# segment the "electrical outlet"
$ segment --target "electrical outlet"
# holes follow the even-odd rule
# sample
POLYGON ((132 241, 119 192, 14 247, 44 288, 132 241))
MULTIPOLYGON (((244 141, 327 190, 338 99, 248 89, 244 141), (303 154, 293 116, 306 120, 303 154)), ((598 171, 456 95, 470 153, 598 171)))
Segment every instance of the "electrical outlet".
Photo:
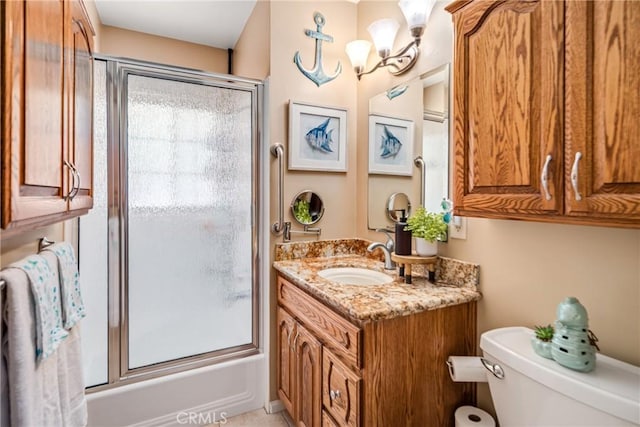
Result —
POLYGON ((449 238, 456 239, 466 240, 467 232, 467 218, 465 217, 454 216, 449 226, 449 238))

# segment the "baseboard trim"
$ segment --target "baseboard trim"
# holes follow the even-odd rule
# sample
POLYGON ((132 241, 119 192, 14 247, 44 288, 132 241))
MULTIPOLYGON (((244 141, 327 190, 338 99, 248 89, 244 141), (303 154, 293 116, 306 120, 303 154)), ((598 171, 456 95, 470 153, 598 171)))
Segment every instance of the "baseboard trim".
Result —
POLYGON ((280 400, 273 400, 275 401, 271 401, 268 403, 267 412, 270 414, 281 412, 285 409, 283 402, 280 400))

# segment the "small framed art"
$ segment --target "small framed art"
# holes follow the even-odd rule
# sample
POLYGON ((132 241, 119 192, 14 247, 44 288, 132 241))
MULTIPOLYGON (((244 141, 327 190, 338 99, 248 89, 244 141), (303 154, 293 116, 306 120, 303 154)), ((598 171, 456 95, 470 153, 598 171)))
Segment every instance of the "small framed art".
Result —
POLYGON ((305 170, 335 172, 346 172, 346 158, 347 150, 346 119, 347 113, 345 109, 311 105, 290 101, 289 106, 289 170, 305 170))
POLYGON ((369 174, 376 174, 401 175, 412 176, 413 170, 414 121, 375 115, 369 115, 369 174))

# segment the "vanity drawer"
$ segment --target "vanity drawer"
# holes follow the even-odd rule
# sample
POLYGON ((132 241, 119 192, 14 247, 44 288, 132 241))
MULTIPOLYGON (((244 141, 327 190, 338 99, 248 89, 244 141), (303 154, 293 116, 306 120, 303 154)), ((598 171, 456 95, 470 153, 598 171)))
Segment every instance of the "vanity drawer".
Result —
POLYGON ((361 367, 361 329, 340 316, 295 286, 279 276, 278 281, 278 302, 294 316, 304 323, 305 327, 313 332, 322 340, 324 345, 339 354, 349 364, 357 368, 361 367))
POLYGON ((323 351, 323 364, 322 397, 324 409, 329 413, 339 426, 359 426, 360 422, 359 418, 360 412, 360 390, 361 378, 352 371, 335 356, 329 351, 323 351))

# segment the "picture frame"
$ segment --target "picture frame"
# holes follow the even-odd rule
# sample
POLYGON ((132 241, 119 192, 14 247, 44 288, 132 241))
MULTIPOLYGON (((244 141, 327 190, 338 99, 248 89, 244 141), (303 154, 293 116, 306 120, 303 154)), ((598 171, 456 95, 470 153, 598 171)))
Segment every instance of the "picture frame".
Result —
POLYGON ((412 176, 413 172, 414 128, 414 121, 378 115, 369 115, 369 174, 378 174, 412 176))
POLYGON ((347 122, 347 110, 342 108, 321 106, 289 101, 289 125, 288 170, 300 170, 334 172, 346 172, 347 168, 347 122))

